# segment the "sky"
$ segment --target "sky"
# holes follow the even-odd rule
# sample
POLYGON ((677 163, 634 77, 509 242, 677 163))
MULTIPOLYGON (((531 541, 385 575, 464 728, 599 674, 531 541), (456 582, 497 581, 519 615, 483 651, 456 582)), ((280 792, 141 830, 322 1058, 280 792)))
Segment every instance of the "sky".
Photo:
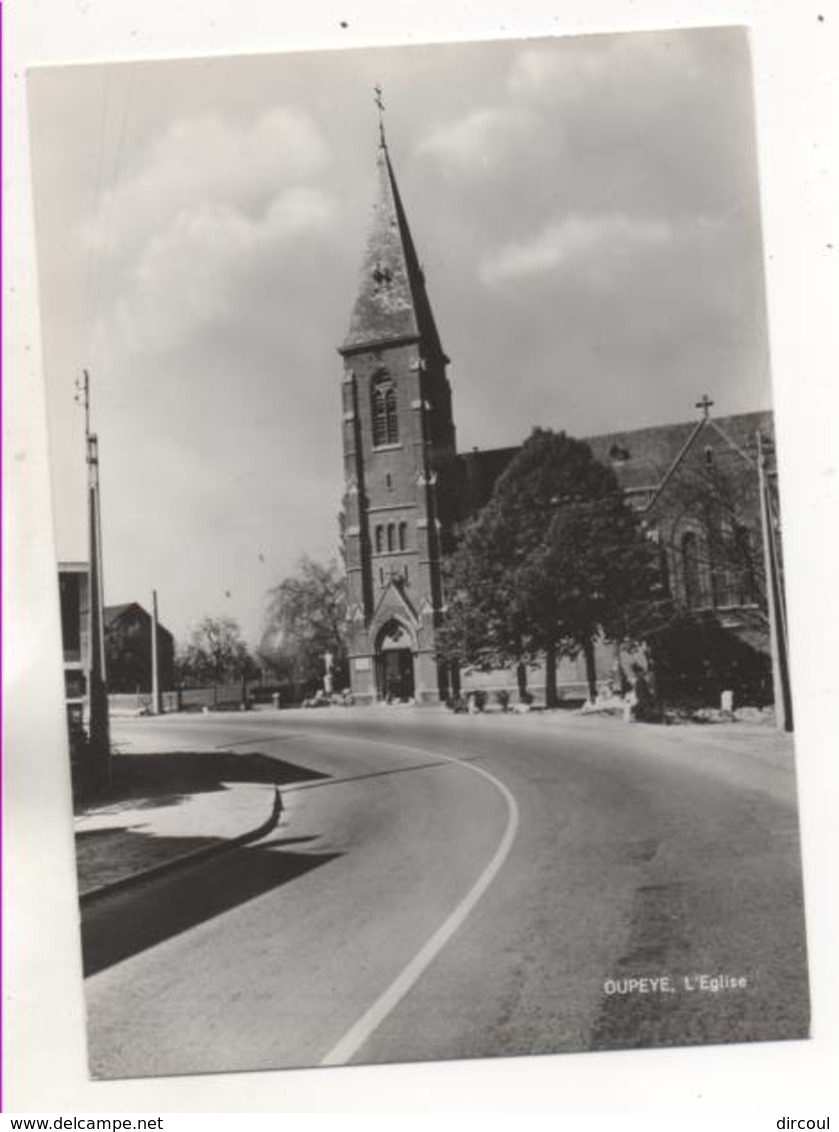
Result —
POLYGON ((450 367, 459 450, 519 444, 537 423, 581 436, 692 418, 704 392, 721 415, 771 407, 750 67, 745 30, 728 28, 36 69, 29 73, 29 105, 39 282, 59 560, 86 558, 84 420, 73 391, 83 368, 91 372, 93 429, 99 434, 106 604, 136 600, 148 608, 156 587, 163 621, 182 641, 205 615, 233 615, 254 645, 259 639, 267 591, 294 570, 299 557, 335 558, 342 486, 340 345, 349 324, 373 195, 378 128, 372 88, 381 83, 389 148, 450 367))

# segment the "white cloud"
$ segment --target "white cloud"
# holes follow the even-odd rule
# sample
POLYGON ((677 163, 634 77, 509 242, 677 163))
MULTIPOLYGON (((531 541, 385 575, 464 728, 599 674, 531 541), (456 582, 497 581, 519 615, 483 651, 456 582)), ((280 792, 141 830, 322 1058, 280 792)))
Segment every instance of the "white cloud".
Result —
POLYGON ((177 212, 165 229, 150 240, 129 275, 126 289, 115 302, 116 325, 120 336, 132 352, 161 352, 181 344, 209 324, 222 323, 236 313, 236 290, 274 256, 288 256, 301 249, 301 241, 326 229, 334 216, 334 204, 330 197, 315 189, 293 188, 273 200, 263 214, 254 218, 225 203, 205 203, 177 212))
POLYGON ((651 88, 658 91, 660 82, 690 81, 697 76, 694 36, 677 32, 655 32, 630 36, 585 36, 566 39, 550 45, 525 47, 514 58, 507 77, 507 88, 510 95, 539 100, 582 101, 601 91, 615 97, 617 112, 627 96, 631 100, 651 88))
POLYGON ((83 233, 90 251, 118 258, 132 255, 184 208, 194 208, 221 202, 251 209, 261 207, 286 187, 307 182, 327 162, 328 153, 319 133, 305 116, 293 110, 275 108, 244 128, 216 114, 176 121, 148 147, 136 167, 115 171, 116 185, 104 197, 102 207, 83 233))
POLYGON ((99 281, 95 297, 96 319, 105 337, 136 352, 158 353, 184 342, 202 327, 227 318, 237 286, 265 260, 301 237, 322 230, 330 221, 335 203, 314 185, 329 156, 322 138, 307 117, 292 109, 274 108, 244 126, 215 112, 176 120, 147 146, 133 165, 127 158, 113 188, 106 193, 94 223, 87 223, 82 236, 99 281))
POLYGON ((511 242, 485 256, 480 272, 482 282, 492 286, 540 274, 562 275, 572 270, 582 279, 594 284, 606 282, 620 265, 629 261, 641 250, 665 246, 673 240, 673 231, 670 225, 661 220, 635 219, 619 214, 591 216, 573 214, 549 225, 537 234, 525 240, 511 242))
POLYGON ((441 160, 448 167, 459 171, 474 169, 477 163, 485 162, 520 139, 533 126, 529 117, 523 110, 486 108, 475 111, 463 118, 432 131, 419 142, 416 152, 430 155, 441 160))
POLYGON ((508 90, 513 95, 527 95, 539 94, 549 88, 553 95, 560 93, 561 87, 567 93, 578 97, 582 89, 588 87, 607 71, 611 45, 606 41, 580 40, 581 47, 572 54, 559 52, 551 47, 529 47, 522 50, 513 60, 507 79, 508 90))

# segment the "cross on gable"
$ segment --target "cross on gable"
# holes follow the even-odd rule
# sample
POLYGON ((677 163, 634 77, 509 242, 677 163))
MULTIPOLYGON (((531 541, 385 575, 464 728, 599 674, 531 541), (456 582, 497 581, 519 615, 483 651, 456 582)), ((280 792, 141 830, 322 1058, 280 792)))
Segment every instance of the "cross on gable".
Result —
POLYGON ((709 413, 710 408, 714 403, 705 393, 699 402, 695 403, 695 407, 703 410, 704 418, 708 419, 710 414, 709 413))

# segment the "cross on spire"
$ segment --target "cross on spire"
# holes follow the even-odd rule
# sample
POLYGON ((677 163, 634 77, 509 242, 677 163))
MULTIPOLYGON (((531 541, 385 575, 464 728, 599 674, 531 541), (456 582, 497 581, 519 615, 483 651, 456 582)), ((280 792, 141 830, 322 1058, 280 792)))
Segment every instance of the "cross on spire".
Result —
POLYGON ((375 95, 374 100, 378 110, 379 124, 380 142, 381 148, 386 148, 386 144, 384 128, 383 115, 385 108, 383 100, 383 93, 381 85, 377 83, 374 88, 375 95))
POLYGON ((714 402, 705 393, 699 402, 695 404, 695 408, 702 409, 704 417, 707 421, 710 415, 709 409, 713 406, 714 402))

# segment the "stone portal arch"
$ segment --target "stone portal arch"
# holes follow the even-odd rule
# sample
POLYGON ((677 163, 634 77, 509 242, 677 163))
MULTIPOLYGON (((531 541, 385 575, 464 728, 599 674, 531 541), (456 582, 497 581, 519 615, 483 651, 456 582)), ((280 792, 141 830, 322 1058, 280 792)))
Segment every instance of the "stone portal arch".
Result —
POLYGON ((397 618, 391 618, 382 627, 375 637, 375 662, 377 698, 388 702, 406 701, 414 698, 416 690, 415 657, 416 653, 416 639, 410 628, 397 618))

